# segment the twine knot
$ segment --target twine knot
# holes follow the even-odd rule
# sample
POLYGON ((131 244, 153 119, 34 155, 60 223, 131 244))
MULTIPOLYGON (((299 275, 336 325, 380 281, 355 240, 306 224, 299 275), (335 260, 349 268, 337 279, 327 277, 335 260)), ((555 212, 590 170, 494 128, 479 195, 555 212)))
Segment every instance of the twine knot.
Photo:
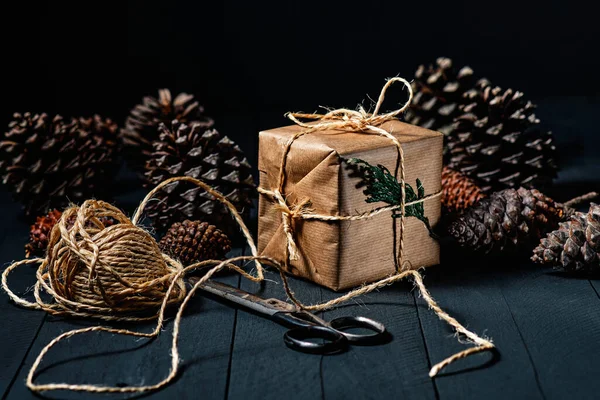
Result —
POLYGON ((291 260, 299 260, 299 253, 298 248, 294 239, 294 232, 293 221, 305 214, 312 211, 308 208, 310 205, 310 199, 304 199, 289 206, 287 202, 279 190, 275 189, 273 192, 273 197, 276 203, 275 206, 281 213, 282 217, 282 224, 284 232, 286 236, 288 253, 291 260))

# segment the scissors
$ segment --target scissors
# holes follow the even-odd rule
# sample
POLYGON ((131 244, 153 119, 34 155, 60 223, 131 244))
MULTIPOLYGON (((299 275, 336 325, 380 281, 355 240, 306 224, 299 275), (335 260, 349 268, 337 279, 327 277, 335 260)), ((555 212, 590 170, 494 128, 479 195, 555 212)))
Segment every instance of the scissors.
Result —
MULTIPOLYGON (((350 344, 363 345, 383 344, 388 341, 391 337, 383 324, 368 318, 357 316, 349 316, 337 318, 328 322, 307 311, 299 310, 296 306, 274 298, 265 299, 231 286, 215 281, 209 280, 199 286, 202 291, 211 295, 218 300, 237 305, 281 324, 291 329, 284 334, 284 343, 291 349, 307 353, 320 354, 328 354, 341 352, 346 350, 350 344), (349 333, 344 329, 363 328, 372 332, 365 334, 349 333), (314 339, 325 339, 316 343, 314 339)), ((191 277, 190 283, 195 284, 199 278, 191 277)))

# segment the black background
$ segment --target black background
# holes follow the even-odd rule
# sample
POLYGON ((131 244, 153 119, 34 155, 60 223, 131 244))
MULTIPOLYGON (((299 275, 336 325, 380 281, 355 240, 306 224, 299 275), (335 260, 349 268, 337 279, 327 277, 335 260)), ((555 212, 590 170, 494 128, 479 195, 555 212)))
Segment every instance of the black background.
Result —
MULTIPOLYGON (((195 94, 222 131, 239 142, 253 161, 256 149, 256 130, 284 124, 283 113, 288 110, 315 111, 319 105, 352 107, 370 95, 375 98, 385 77, 399 75, 411 79, 418 64, 432 61, 440 55, 451 57, 460 65, 466 64, 498 85, 520 90, 536 101, 563 96, 595 96, 600 90, 600 67, 597 46, 600 31, 596 15, 581 2, 549 1, 540 2, 422 1, 315 2, 299 1, 228 1, 218 2, 192 1, 62 2, 24 2, 2 7, 3 108, 0 117, 4 127, 14 111, 41 111, 72 116, 100 113, 122 122, 130 108, 148 94, 156 95, 157 89, 163 87, 195 94)), ((539 109, 539 115, 550 114, 555 110, 539 109)), ((399 93, 396 102, 404 99, 399 93)))

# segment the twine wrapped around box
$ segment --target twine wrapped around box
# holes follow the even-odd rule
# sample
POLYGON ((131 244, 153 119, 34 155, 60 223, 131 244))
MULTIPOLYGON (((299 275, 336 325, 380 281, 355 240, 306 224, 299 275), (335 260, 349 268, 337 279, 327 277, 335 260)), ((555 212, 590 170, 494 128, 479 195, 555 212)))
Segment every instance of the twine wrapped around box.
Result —
MULTIPOLYGON (((170 383, 177 375, 180 361, 178 349, 179 330, 183 313, 189 301, 200 286, 221 269, 228 268, 255 282, 264 282, 263 263, 279 271, 287 296, 298 308, 314 311, 329 309, 353 298, 411 276, 430 309, 476 346, 457 353, 433 366, 429 374, 432 378, 443 368, 456 360, 478 352, 494 349, 492 342, 471 332, 439 307, 425 287, 420 273, 415 270, 405 270, 374 283, 363 286, 326 303, 305 306, 294 296, 285 273, 286 265, 297 251, 291 222, 294 218, 331 220, 368 218, 376 214, 399 209, 403 213, 407 204, 377 209, 365 214, 350 216, 322 216, 311 213, 305 201, 291 206, 286 203, 281 187, 269 191, 261 188, 261 192, 272 196, 280 208, 283 220, 287 222, 288 257, 282 262, 266 256, 259 256, 251 234, 234 206, 220 193, 202 181, 189 177, 176 177, 164 181, 147 194, 130 221, 118 208, 102 201, 88 200, 81 205, 68 208, 52 231, 46 258, 27 259, 13 263, 2 273, 2 287, 14 302, 27 308, 43 310, 51 314, 78 317, 89 317, 112 321, 138 322, 144 320, 157 320, 156 328, 150 333, 99 326, 71 330, 56 337, 42 349, 28 373, 26 383, 32 391, 64 390, 103 393, 147 392, 159 389, 170 383), (89 384, 50 383, 38 384, 34 382, 36 372, 47 352, 61 340, 87 332, 98 331, 142 337, 156 337, 163 326, 165 311, 169 305, 177 306, 177 311, 173 326, 170 371, 164 379, 152 385, 117 387, 89 384), (160 251, 153 237, 138 225, 146 205, 158 191, 175 181, 187 181, 203 189, 227 207, 246 239, 252 255, 236 257, 225 260, 208 260, 185 266, 160 251), (34 288, 35 303, 15 295, 8 286, 8 274, 20 266, 40 263, 34 288), (211 266, 207 273, 187 292, 184 277, 190 270, 211 266), (255 274, 249 273, 234 263, 240 261, 254 261, 255 274), (102 225, 101 216, 115 219, 118 223, 109 227, 102 225), (50 303, 42 299, 43 291, 51 297, 50 303), (76 217, 72 227, 67 222, 72 215, 76 217)), ((377 115, 387 89, 394 82, 401 81, 410 89, 409 83, 400 78, 393 78, 386 83, 372 115, 364 111, 336 110, 322 116, 299 114, 289 114, 292 119, 304 117, 318 118, 331 129, 332 124, 341 129, 354 129, 390 137, 388 133, 378 127, 384 120, 398 116, 406 107, 389 114, 377 115)), ((403 201, 405 196, 402 166, 402 148, 398 145, 403 201)), ((321 128, 317 125, 307 125, 301 136, 321 128)), ((284 167, 281 180, 285 180, 284 167)))
MULTIPOLYGON (((260 178, 259 231, 258 244, 260 253, 284 260, 287 271, 337 291, 374 281, 406 269, 410 264, 424 267, 439 264, 439 244, 431 237, 424 238, 423 233, 407 220, 407 215, 414 215, 413 209, 428 207, 428 215, 434 223, 439 217, 440 176, 443 138, 443 134, 402 123, 397 118, 410 103, 410 98, 403 107, 388 113, 379 113, 388 89, 402 78, 392 78, 384 85, 372 115, 360 107, 357 111, 345 109, 332 110, 324 114, 287 113, 288 118, 296 124, 261 132, 259 136, 259 166, 260 178), (342 174, 342 163, 348 169, 356 168, 356 162, 372 167, 362 160, 363 156, 377 163, 370 171, 382 172, 378 178, 363 179, 358 185, 351 174, 342 174), (423 193, 419 195, 406 183, 407 169, 411 171, 423 193), (378 228, 387 216, 394 216, 389 234, 378 228), (366 207, 366 203, 387 202, 383 207, 366 207), (368 198, 361 197, 360 185, 367 186, 368 198), (370 256, 363 255, 363 243, 368 243, 370 256), (434 191, 425 197, 425 186, 434 191), (359 258, 361 267, 355 267, 359 258), (421 186, 423 177, 427 183, 421 186)), ((359 169, 354 169, 354 177, 360 175, 359 169)))

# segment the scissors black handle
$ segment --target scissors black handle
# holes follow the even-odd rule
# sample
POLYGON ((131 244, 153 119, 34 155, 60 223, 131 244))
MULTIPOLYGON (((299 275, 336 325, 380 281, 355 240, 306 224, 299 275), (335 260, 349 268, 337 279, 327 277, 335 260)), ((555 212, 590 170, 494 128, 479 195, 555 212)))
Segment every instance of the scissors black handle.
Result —
MULTIPOLYGON (((275 299, 265 299, 225 284, 208 280, 199 287, 208 294, 246 308, 251 311, 261 315, 265 315, 274 320, 292 329, 285 334, 284 339, 287 346, 296 350, 312 353, 331 353, 345 350, 350 343, 366 345, 373 344, 380 344, 391 338, 383 324, 364 317, 342 317, 333 320, 329 323, 309 312, 298 310, 294 305, 275 299), (344 330, 354 328, 362 328, 373 332, 366 334, 349 333, 344 330), (310 339, 322 339, 325 341, 315 342, 310 339)), ((195 285, 197 278, 191 277, 190 282, 195 285)))
POLYGON ((384 325, 376 321, 363 317, 341 317, 333 320, 326 325, 311 314, 305 313, 277 313, 272 317, 285 325, 293 327, 284 336, 284 340, 287 346, 295 350, 311 353, 328 354, 346 350, 349 344, 365 345, 381 343, 387 339, 387 332, 384 325), (366 334, 356 334, 343 331, 351 328, 360 328, 367 329, 373 332, 366 334), (320 343, 316 343, 310 339, 325 339, 320 343))
POLYGON ((344 335, 329 327, 317 325, 307 326, 289 329, 284 335, 284 342, 289 348, 306 353, 317 354, 331 354, 345 351, 348 347, 349 341, 344 335), (315 339, 323 339, 321 343, 310 341, 315 339))

